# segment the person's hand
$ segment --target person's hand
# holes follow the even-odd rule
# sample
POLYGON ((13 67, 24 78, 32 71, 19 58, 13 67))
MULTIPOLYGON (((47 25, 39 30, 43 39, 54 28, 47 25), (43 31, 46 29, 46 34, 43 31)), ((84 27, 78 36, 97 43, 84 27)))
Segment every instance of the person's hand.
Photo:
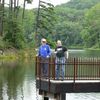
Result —
POLYGON ((38 55, 39 54, 36 54, 36 58, 38 55))
POLYGON ((56 54, 58 52, 56 51, 53 53, 56 54))
POLYGON ((46 56, 46 58, 49 58, 49 56, 46 56))

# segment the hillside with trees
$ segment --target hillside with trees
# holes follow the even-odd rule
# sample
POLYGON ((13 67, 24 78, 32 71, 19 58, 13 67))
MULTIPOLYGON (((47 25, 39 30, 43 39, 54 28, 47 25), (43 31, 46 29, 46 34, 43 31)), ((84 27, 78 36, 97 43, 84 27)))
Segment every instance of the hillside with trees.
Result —
MULTIPOLYGON (((0 48, 5 48, 3 49, 10 48, 22 49, 25 48, 31 48, 35 47, 36 43, 37 39, 38 41, 37 43, 40 43, 40 40, 42 37, 47 38, 49 44, 53 47, 54 47, 56 40, 60 39, 61 41, 62 39, 63 44, 69 48, 100 48, 100 0, 71 0, 67 3, 60 5, 54 7, 52 4, 44 2, 41 2, 39 16, 38 21, 37 19, 37 15, 38 9, 30 9, 32 10, 25 9, 25 2, 31 3, 32 0, 24 0, 23 7, 22 9, 16 1, 18 0, 14 0, 15 1, 13 5, 11 1, 8 7, 4 6, 5 5, 4 0, 0 0, 0 48)), ((14 1, 13 0, 9 0, 12 1, 14 1)))
POLYGON ((100 48, 100 30, 99 32, 100 26, 100 8, 99 4, 100 6, 100 1, 98 0, 71 0, 71 1, 65 4, 60 5, 55 7, 57 18, 56 28, 55 39, 61 39, 64 43, 66 46, 71 47, 71 46, 78 47, 76 46, 80 47, 85 48, 83 47, 90 48, 100 48), (95 26, 95 27, 93 26, 94 24, 95 26))

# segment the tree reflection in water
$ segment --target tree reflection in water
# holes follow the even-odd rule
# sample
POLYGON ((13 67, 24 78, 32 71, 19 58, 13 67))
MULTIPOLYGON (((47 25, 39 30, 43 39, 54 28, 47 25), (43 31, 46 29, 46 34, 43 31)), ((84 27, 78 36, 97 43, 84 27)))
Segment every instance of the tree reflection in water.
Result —
MULTIPOLYGON (((23 85, 25 78, 25 74, 28 72, 26 72, 30 65, 29 66, 29 62, 24 61, 20 61, 16 60, 17 61, 0 61, 0 100, 21 100, 19 99, 23 100, 24 98, 23 89, 23 85)), ((34 70, 32 72, 34 77, 34 70)))

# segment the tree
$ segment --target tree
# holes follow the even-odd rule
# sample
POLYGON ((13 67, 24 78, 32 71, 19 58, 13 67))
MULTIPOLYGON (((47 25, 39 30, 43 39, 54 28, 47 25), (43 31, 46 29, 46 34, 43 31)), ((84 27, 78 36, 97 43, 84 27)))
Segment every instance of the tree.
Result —
POLYGON ((0 34, 2 37, 3 33, 3 29, 4 19, 4 6, 5 0, 0 0, 0 34))
POLYGON ((17 48, 18 49, 24 48, 25 42, 24 33, 23 35, 23 30, 22 23, 19 22, 14 19, 13 20, 9 20, 8 23, 9 25, 6 31, 8 32, 5 34, 4 40, 9 43, 10 46, 13 47, 17 48))
MULTIPOLYGON (((54 14, 55 14, 54 10, 54 6, 50 3, 44 2, 45 1, 41 1, 40 0, 38 9, 37 13, 37 17, 36 22, 37 20, 36 25, 36 33, 35 38, 37 42, 38 39, 39 41, 41 37, 44 38, 45 38, 49 41, 47 42, 52 45, 51 41, 52 40, 48 39, 47 35, 51 36, 49 35, 53 33, 54 24, 55 20, 55 18, 54 14)), ((37 43, 39 43, 38 41, 37 43)))
POLYGON ((22 19, 24 19, 25 7, 25 3, 27 2, 28 3, 32 3, 33 0, 24 0, 23 6, 23 10, 22 19))
POLYGON ((96 48, 100 48, 100 3, 96 5, 89 10, 87 12, 85 15, 85 30, 87 30, 87 31, 84 35, 83 37, 85 41, 86 39, 86 43, 84 43, 88 45, 87 46, 96 48))

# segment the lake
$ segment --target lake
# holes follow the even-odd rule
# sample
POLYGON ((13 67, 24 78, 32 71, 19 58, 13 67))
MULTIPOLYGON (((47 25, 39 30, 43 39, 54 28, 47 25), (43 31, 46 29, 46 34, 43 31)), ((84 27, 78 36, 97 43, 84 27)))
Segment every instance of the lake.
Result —
MULTIPOLYGON (((8 61, 0 60, 0 100, 42 100, 41 96, 37 94, 39 93, 38 92, 36 88, 35 77, 35 73, 34 58, 30 58, 32 59, 23 59, 25 60, 21 59, 16 61, 8 61)), ((66 93, 66 100, 100 100, 100 93, 66 93)), ((69 50, 69 57, 100 57, 100 51, 93 50, 89 51, 83 50, 69 50)))

